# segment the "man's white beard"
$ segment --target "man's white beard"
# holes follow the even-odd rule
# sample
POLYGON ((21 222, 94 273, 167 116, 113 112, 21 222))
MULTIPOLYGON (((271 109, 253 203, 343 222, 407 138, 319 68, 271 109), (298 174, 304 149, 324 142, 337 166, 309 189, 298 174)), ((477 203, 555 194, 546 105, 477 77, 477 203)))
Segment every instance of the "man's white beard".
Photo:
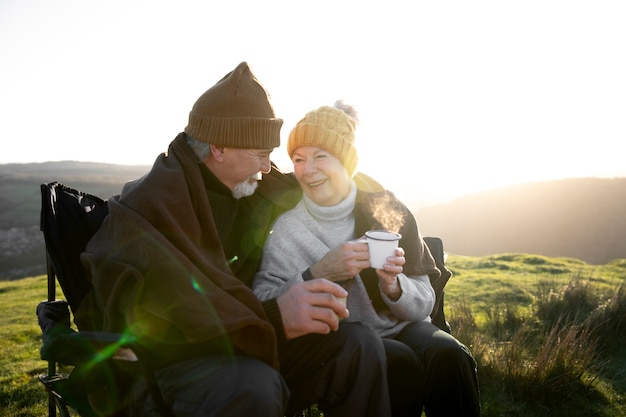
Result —
POLYGON ((249 180, 245 181, 235 185, 232 191, 232 194, 235 199, 238 199, 252 195, 255 191, 259 183, 255 180, 254 182, 249 182, 249 180))

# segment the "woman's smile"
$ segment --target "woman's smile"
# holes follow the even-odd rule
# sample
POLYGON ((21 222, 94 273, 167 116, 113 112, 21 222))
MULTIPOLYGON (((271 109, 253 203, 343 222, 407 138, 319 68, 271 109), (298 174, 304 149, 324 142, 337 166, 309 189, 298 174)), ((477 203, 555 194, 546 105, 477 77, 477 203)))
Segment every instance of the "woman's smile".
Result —
POLYGON ((308 185, 310 188, 314 188, 319 186, 323 184, 328 180, 324 179, 323 180, 319 180, 308 184, 308 185))

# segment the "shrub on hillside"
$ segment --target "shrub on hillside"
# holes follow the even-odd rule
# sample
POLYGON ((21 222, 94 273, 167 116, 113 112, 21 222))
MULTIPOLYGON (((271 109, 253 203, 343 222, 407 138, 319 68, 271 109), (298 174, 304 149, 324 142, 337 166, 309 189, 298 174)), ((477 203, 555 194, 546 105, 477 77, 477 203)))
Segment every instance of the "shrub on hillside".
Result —
POLYGON ((599 297, 594 291, 589 281, 576 278, 568 283, 564 288, 558 288, 555 281, 545 281, 538 284, 538 293, 535 300, 534 307, 538 318, 543 321, 545 328, 551 327, 565 318, 578 323, 584 322, 592 311, 596 309, 599 303, 599 297))
POLYGON ((626 345, 626 286, 621 284, 608 299, 598 305, 592 312, 587 319, 588 325, 594 331, 603 347, 611 349, 626 345))
POLYGON ((499 398, 486 404, 485 415, 566 415, 592 403, 605 400, 594 387, 595 378, 602 373, 607 363, 603 355, 607 347, 617 346, 626 339, 626 288, 622 286, 616 289, 613 295, 604 301, 588 280, 574 279, 562 288, 549 279, 538 284, 534 303, 526 315, 522 315, 515 307, 505 304, 485 307, 485 320, 479 327, 470 308, 464 303, 450 306, 450 319, 454 335, 470 347, 477 362, 481 389, 489 393, 489 398, 499 398))

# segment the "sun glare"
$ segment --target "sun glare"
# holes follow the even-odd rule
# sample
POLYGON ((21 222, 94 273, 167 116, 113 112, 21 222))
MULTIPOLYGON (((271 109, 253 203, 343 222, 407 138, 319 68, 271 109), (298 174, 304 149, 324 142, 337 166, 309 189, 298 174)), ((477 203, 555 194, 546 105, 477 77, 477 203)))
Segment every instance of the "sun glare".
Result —
MULTIPOLYGON (((291 128, 308 111, 343 98, 362 113, 357 137, 361 169, 398 193, 455 195, 516 183, 569 177, 626 175, 620 144, 626 139, 626 100, 626 55, 618 52, 626 48, 626 4, 617 0, 597 3, 547 2, 435 2, 407 5, 393 3, 386 8, 348 0, 328 14, 323 7, 303 11, 297 3, 275 1, 285 14, 278 17, 271 5, 251 5, 255 18, 237 22, 245 25, 233 31, 229 16, 239 15, 238 4, 185 1, 175 4, 113 1, 105 3, 65 2, 53 6, 42 0, 31 2, 3 2, 0 6, 0 39, 0 54, 8 65, 0 66, 0 112, 3 116, 0 134, 12 146, 0 159, 0 163, 72 160, 149 166, 184 126, 195 99, 241 61, 247 60, 272 97, 278 117, 284 118, 283 144, 291 128), (206 15, 223 16, 206 24, 206 15)), ((271 158, 289 172, 292 166, 282 146, 271 158)))

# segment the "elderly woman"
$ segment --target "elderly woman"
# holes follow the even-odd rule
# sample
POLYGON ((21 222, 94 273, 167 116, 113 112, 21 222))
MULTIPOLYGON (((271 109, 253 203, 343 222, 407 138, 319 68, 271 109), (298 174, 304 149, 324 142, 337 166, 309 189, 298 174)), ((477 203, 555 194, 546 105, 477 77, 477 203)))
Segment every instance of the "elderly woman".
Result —
POLYGON ((418 230, 414 216, 391 192, 384 190, 360 190, 353 178, 359 160, 354 143, 357 118, 353 108, 338 101, 334 107, 323 106, 306 114, 289 134, 287 149, 294 166, 294 174, 304 194, 297 206, 278 218, 266 243, 262 265, 254 280, 254 292, 262 300, 276 297, 292 283, 321 278, 339 283, 348 291, 347 306, 349 317, 343 320, 341 325, 361 323, 382 338, 388 354, 388 382, 394 415, 419 415, 424 407, 428 416, 478 416, 480 411, 475 362, 467 348, 452 336, 433 325, 429 317, 435 301, 435 294, 428 277, 440 273, 418 230), (369 229, 390 229, 402 235, 400 246, 381 269, 371 269, 369 261, 368 245, 360 237, 369 229))

